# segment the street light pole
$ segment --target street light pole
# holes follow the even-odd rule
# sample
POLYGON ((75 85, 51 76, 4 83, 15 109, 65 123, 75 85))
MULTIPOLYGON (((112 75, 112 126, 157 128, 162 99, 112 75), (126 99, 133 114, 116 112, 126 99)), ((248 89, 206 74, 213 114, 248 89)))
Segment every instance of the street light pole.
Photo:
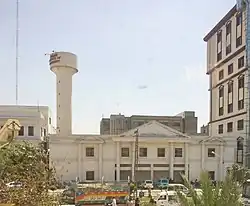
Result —
MULTIPOLYGON (((222 160, 223 168, 223 169, 219 168, 221 167, 220 162, 218 164, 218 168, 220 176, 221 182, 224 178, 224 173, 223 175, 224 166, 224 159, 222 160)), ((222 156, 218 154, 213 151, 212 150, 212 154, 213 154, 220 159, 222 158, 222 156)))
POLYGON ((133 178, 135 183, 136 189, 135 194, 137 198, 137 174, 136 174, 138 170, 138 164, 139 156, 138 152, 139 153, 138 151, 139 147, 138 149, 139 145, 138 141, 139 137, 139 133, 138 129, 134 132, 135 136, 135 149, 134 147, 135 151, 135 155, 134 153, 135 156, 134 161, 135 159, 134 164, 134 178, 133 178))

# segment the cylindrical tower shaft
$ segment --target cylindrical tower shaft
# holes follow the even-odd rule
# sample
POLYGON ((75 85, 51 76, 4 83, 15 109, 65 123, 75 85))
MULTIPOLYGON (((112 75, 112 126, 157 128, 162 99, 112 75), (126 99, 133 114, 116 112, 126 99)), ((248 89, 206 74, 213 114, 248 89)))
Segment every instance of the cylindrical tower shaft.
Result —
POLYGON ((57 111, 57 133, 60 135, 64 136, 71 135, 72 133, 72 80, 72 76, 76 73, 78 72, 77 67, 77 58, 74 54, 66 52, 55 52, 50 55, 50 67, 52 71, 56 74, 56 89, 57 111))

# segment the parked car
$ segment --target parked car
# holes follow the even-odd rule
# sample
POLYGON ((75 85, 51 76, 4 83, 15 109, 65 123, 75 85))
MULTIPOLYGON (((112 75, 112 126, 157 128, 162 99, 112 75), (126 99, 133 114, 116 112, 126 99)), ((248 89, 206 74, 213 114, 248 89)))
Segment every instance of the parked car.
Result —
POLYGON ((169 180, 165 178, 163 178, 159 179, 156 183, 156 186, 161 189, 166 189, 167 188, 169 184, 169 180))
POLYGON ((154 188, 153 184, 153 181, 151 180, 145 180, 143 184, 143 188, 146 189, 153 189, 154 188))
POLYGON ((187 187, 186 187, 182 184, 169 184, 167 188, 168 188, 168 191, 180 191, 186 194, 188 194, 189 191, 187 187))

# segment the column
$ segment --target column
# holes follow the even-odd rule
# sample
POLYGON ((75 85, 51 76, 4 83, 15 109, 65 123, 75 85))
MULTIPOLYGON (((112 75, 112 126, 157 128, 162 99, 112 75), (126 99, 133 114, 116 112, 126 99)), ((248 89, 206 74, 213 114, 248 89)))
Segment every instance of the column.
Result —
POLYGON ((81 168, 82 170, 82 160, 81 147, 82 145, 80 141, 77 146, 78 150, 78 161, 77 165, 78 175, 77 173, 78 178, 82 179, 81 168))
POLYGON ((189 147, 188 143, 185 143, 185 174, 186 178, 190 179, 189 178, 189 147))
POLYGON ((154 167, 152 163, 151 165, 151 169, 150 167, 151 175, 151 180, 155 179, 154 178, 154 167))
POLYGON ((82 154, 83 158, 81 158, 81 179, 82 181, 86 180, 86 166, 85 168, 86 163, 84 166, 84 159, 86 156, 86 148, 85 144, 81 144, 81 156, 82 154), (83 152, 84 150, 84 154, 83 152))
POLYGON ((204 166, 205 160, 205 146, 204 142, 202 142, 201 149, 201 170, 204 171, 205 169, 205 164, 204 166))
POLYGON ((222 143, 221 142, 220 149, 220 164, 219 162, 220 166, 219 169, 220 167, 220 179, 221 181, 224 180, 224 147, 222 143))
POLYGON ((173 180, 174 178, 174 147, 172 141, 170 144, 170 157, 169 172, 169 178, 173 180))
POLYGON ((99 148, 97 149, 99 149, 98 153, 99 157, 98 155, 99 167, 98 165, 99 173, 99 180, 101 181, 102 180, 103 172, 103 157, 102 159, 103 155, 103 147, 102 142, 100 145, 99 143, 99 148))
POLYGON ((116 142, 116 181, 118 181, 119 183, 120 179, 120 142, 116 142))
POLYGON ((135 164, 134 166, 135 158, 135 142, 132 142, 132 175, 131 180, 134 181, 135 174, 134 172, 134 168, 135 164))

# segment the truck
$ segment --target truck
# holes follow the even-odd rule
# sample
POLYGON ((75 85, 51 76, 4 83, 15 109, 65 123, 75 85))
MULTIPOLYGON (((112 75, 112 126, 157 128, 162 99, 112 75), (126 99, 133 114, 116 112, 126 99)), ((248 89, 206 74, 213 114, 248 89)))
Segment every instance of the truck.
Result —
POLYGON ((129 194, 129 189, 128 185, 122 187, 111 184, 104 184, 106 183, 98 185, 98 184, 88 184, 89 185, 83 183, 81 187, 77 187, 75 191, 75 204, 76 206, 87 205, 110 205, 110 202, 111 204, 113 198, 116 198, 117 205, 126 205, 128 200, 129 194))

